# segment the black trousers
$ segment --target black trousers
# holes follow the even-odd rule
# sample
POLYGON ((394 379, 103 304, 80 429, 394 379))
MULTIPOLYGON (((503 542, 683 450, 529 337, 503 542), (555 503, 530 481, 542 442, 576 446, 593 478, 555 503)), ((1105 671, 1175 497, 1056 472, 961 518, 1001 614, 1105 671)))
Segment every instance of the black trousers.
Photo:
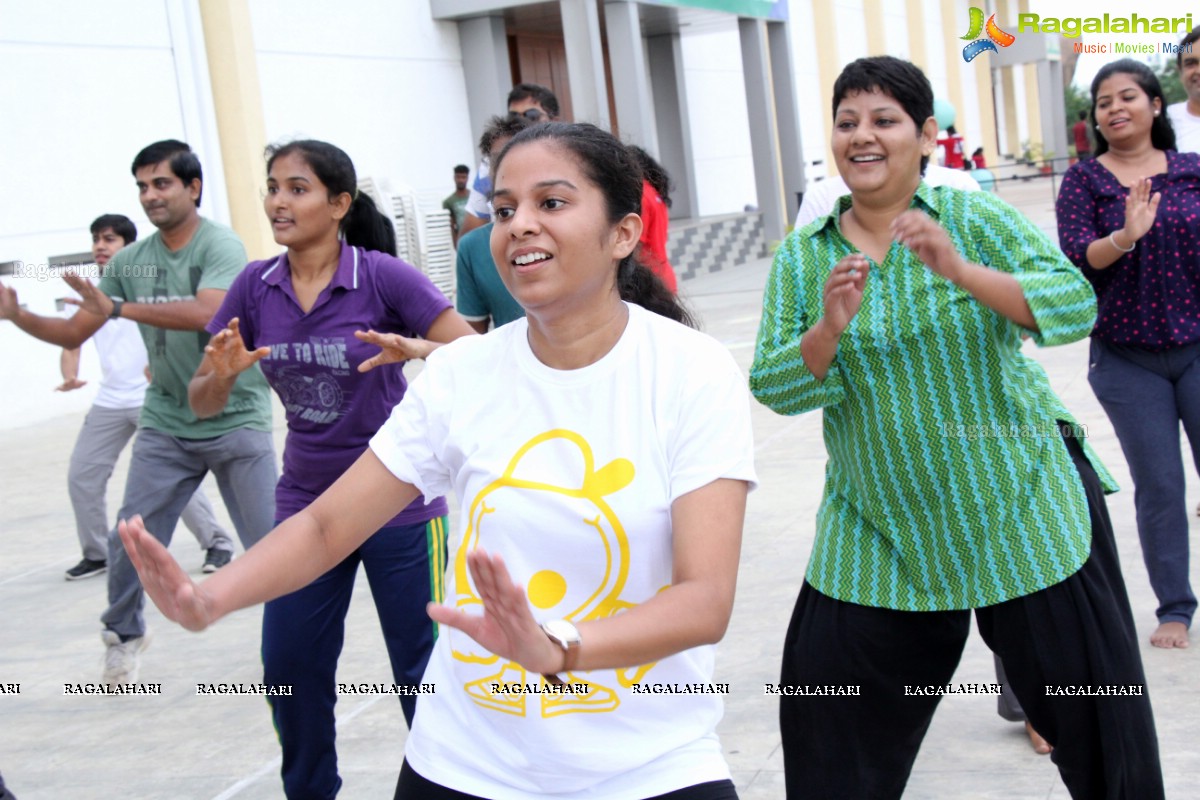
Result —
MULTIPOLYGON (((1161 800, 1164 795, 1156 734, 1131 612, 1100 482, 1076 440, 1065 439, 1088 496, 1092 526, 1092 551, 1083 566, 1066 580, 1035 593, 974 611, 984 641, 1003 661, 1010 683, 1032 726, 1056 748, 1051 756, 1074 800, 1161 800), (1141 686, 1142 696, 1060 696, 1046 687, 1141 686)), ((788 800, 887 800, 900 797, 941 695, 905 696, 905 686, 943 686, 951 682, 970 629, 970 611, 912 612, 862 606, 826 597, 804 582, 784 642, 781 686, 857 685, 861 696, 781 696, 780 716, 788 800)))
MULTIPOLYGON (((477 796, 464 793, 435 784, 416 773, 405 760, 402 766, 395 794, 393 800, 487 800, 477 796)), ((646 800, 737 800, 737 794, 732 782, 726 780, 703 783, 654 797, 646 800)))

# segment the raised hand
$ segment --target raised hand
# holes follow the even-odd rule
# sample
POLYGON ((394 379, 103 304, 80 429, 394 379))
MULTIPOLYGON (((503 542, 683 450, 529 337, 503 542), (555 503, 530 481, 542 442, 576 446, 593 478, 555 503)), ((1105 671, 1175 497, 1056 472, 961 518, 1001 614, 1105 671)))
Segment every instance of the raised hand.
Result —
POLYGON ((17 317, 20 310, 18 297, 15 289, 0 283, 0 319, 11 320, 17 317))
POLYGON ((113 309, 113 301, 88 279, 78 274, 68 272, 63 274, 63 279, 74 291, 80 295, 80 299, 67 298, 66 302, 98 316, 108 317, 113 309))
POLYGON ((142 586, 164 616, 191 631, 203 630, 215 620, 210 598, 201 586, 192 581, 163 545, 146 530, 139 515, 119 522, 118 531, 127 552, 139 575, 142 586))
POLYGON ((1154 223, 1161 198, 1161 193, 1151 193, 1151 178, 1140 178, 1131 185, 1126 201, 1124 231, 1130 240, 1126 247, 1130 247, 1147 233, 1154 223))
POLYGON ((967 266, 965 261, 954 246, 945 230, 933 220, 921 211, 910 210, 902 213, 894 220, 891 227, 894 238, 912 251, 933 272, 957 283, 960 276, 967 266))
POLYGON ((238 318, 233 317, 225 328, 212 337, 205 349, 215 376, 220 379, 232 379, 271 353, 270 348, 265 346, 252 351, 248 351, 240 334, 238 318))
POLYGON ((381 333, 371 330, 366 332, 358 331, 354 334, 359 340, 380 347, 380 353, 360 364, 357 368, 359 372, 365 372, 382 365, 416 359, 424 359, 436 348, 436 344, 426 340, 410 338, 390 333, 381 333))
POLYGON ((467 554, 468 567, 484 610, 483 616, 469 614, 445 605, 430 603, 428 607, 429 616, 438 623, 460 630, 488 651, 506 660, 516 662, 530 671, 543 674, 560 671, 564 660, 563 649, 552 642, 531 615, 525 589, 513 582, 501 557, 476 548, 467 554))
POLYGON ((866 277, 870 267, 868 259, 860 253, 853 253, 840 260, 835 266, 824 287, 824 321, 836 334, 840 335, 860 309, 865 288, 866 277))

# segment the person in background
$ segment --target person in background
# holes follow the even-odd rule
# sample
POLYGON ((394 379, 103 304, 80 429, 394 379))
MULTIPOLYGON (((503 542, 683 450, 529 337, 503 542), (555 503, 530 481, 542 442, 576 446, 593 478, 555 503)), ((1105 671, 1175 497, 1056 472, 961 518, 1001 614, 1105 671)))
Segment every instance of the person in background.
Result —
MULTIPOLYGON (((198 418, 208 418, 224 410, 235 378, 258 363, 284 406, 288 428, 282 473, 275 495, 277 524, 302 511, 363 454, 369 440, 405 395, 404 359, 426 357, 438 343, 473 334, 440 291, 417 269, 397 259, 394 228, 367 195, 357 192, 357 174, 346 152, 323 141, 301 140, 268 148, 265 208, 277 243, 287 248, 281 256, 249 264, 234 281, 207 329, 213 337, 189 387, 189 401, 198 418)), ((445 560, 447 504, 442 497, 416 497, 347 556, 304 587, 265 604, 262 623, 262 651, 265 685, 292 687, 290 694, 268 696, 283 756, 281 773, 287 798, 334 798, 340 789, 335 742, 336 671, 344 637, 344 626, 360 562, 369 580, 397 686, 418 686, 437 632, 423 611, 430 601, 440 601, 445 560)), ((407 721, 411 725, 416 706, 416 694, 399 697, 407 721)))
POLYGON ((932 85, 917 66, 894 57, 857 59, 844 69, 833 87, 832 152, 851 191, 823 221, 790 234, 777 251, 765 292, 751 380, 753 395, 778 413, 797 414, 821 408, 828 460, 813 549, 784 645, 781 686, 854 685, 860 697, 781 696, 780 712, 785 780, 791 799, 900 798, 941 694, 914 694, 905 687, 947 685, 955 672, 974 617, 984 641, 1000 657, 1029 721, 1055 748, 1052 758, 1073 799, 1165 797, 1149 696, 1057 696, 1046 686, 1146 685, 1104 495, 1116 487, 1035 360, 1020 352, 1024 332, 1041 345, 1065 344, 1087 335, 1096 316, 1091 286, 1042 232, 992 193, 928 187, 920 178, 936 140, 932 85))
POLYGON ((979 147, 971 154, 971 160, 973 168, 978 169, 986 169, 987 165, 983 147, 979 147))
POLYGON ((1176 149, 1180 152, 1200 153, 1200 48, 1197 44, 1200 39, 1200 26, 1196 26, 1181 40, 1177 57, 1177 65, 1180 79, 1187 96, 1186 100, 1167 106, 1167 113, 1176 135, 1176 149))
POLYGON ((438 350, 359 460, 322 495, 229 567, 197 586, 136 519, 122 524, 126 545, 164 615, 199 631, 228 613, 300 587, 359 547, 379 525, 417 498, 455 491, 462 531, 447 579, 447 605, 430 604, 429 614, 442 628, 424 677, 437 691, 421 697, 394 796, 400 800, 563 797, 735 800, 737 796, 715 732, 723 707, 717 694, 663 695, 643 690, 654 684, 707 685, 714 677, 715 643, 723 637, 732 610, 747 493, 755 481, 750 410, 744 379, 726 347, 693 329, 677 298, 632 257, 640 237, 641 179, 632 154, 612 135, 588 124, 547 123, 519 132, 494 162, 493 260, 528 315, 485 336, 465 337, 438 350))
POLYGON ((943 148, 944 156, 942 165, 953 170, 961 170, 965 160, 964 138, 957 133, 954 124, 946 127, 946 137, 937 140, 937 144, 943 148))
POLYGON ((467 187, 470 170, 468 166, 464 164, 455 165, 454 172, 455 191, 442 200, 442 208, 450 213, 452 236, 453 242, 457 245, 461 225, 466 212, 465 207, 470 195, 470 191, 467 187))
POLYGON ((1085 110, 1079 110, 1078 119, 1072 128, 1074 143, 1078 160, 1085 160, 1091 158, 1092 154, 1092 145, 1089 127, 1087 121, 1088 112, 1085 110))
POLYGON ((642 219, 643 223, 641 246, 638 257, 663 283, 673 293, 677 291, 677 278, 667 252, 670 199, 670 177, 663 166, 641 147, 630 146, 642 169, 643 177, 642 219))
MULTIPOLYGON (((1176 149, 1180 152, 1200 153, 1200 53, 1197 49, 1197 43, 1200 39, 1200 26, 1196 26, 1180 41, 1180 48, 1177 54, 1177 66, 1181 82, 1187 94, 1187 100, 1167 106, 1167 112, 1176 136, 1176 149)), ((1200 505, 1197 505, 1195 512, 1200 517, 1200 505)))
POLYGON ((1134 483, 1137 524, 1145 565, 1159 605, 1156 612, 1159 624, 1149 640, 1158 648, 1186 648, 1197 601, 1189 580, 1189 523, 1184 462, 1181 456, 1180 425, 1185 429, 1195 469, 1200 470, 1200 252, 1200 154, 1178 152, 1159 80, 1144 63, 1124 58, 1103 66, 1091 82, 1092 116, 1096 124, 1097 158, 1077 163, 1065 173, 1056 204, 1060 246, 1094 286, 1100 310, 1091 338, 1088 378, 1118 437, 1134 483))
MULTIPOLYGON (((525 311, 507 289, 492 258, 490 240, 493 223, 489 221, 481 227, 470 231, 461 239, 456 256, 456 306, 458 311, 477 333, 485 333, 492 327, 497 328, 525 315, 525 311)), ((493 117, 483 132, 478 145, 485 162, 497 155, 514 135, 535 123, 525 115, 512 114, 502 117, 493 117)))
MULTIPOLYGON (((559 103, 552 91, 541 85, 529 83, 522 83, 514 86, 507 98, 508 115, 522 116, 532 123, 556 120, 559 116, 559 103)), ((466 213, 460 235, 483 225, 491 219, 488 198, 492 188, 489 173, 489 162, 485 157, 480 163, 476 171, 476 177, 466 207, 466 213)))
MULTIPOLYGON (((109 521, 106 505, 106 487, 120 453, 135 435, 148 381, 145 374, 147 368, 146 351, 135 324, 127 319, 108 320, 93 336, 101 367, 100 388, 72 450, 68 475, 68 489, 82 551, 82 561, 66 571, 66 580, 76 581, 101 574, 107 569, 109 521)), ((217 521, 213 507, 201 487, 196 489, 180 517, 205 552, 203 571, 209 574, 230 562, 234 546, 229 535, 217 521)), ((116 252, 137 239, 136 225, 122 214, 105 214, 91 222, 92 258, 101 272, 116 252)), ((63 382, 56 391, 74 391, 87 384, 78 378, 81 348, 63 349, 60 360, 63 382)), ((88 314, 80 308, 76 314, 88 314)))

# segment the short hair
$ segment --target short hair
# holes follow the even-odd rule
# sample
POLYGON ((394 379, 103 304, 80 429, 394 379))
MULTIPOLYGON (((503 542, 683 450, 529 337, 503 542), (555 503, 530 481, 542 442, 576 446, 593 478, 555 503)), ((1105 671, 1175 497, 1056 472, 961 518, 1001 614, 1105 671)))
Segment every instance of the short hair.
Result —
POLYGON ((548 115, 552 119, 556 119, 559 115, 559 104, 555 95, 551 90, 541 85, 529 83, 520 83, 513 87, 507 98, 506 108, 516 102, 527 99, 531 99, 539 105, 548 115))
POLYGON ((125 246, 137 240, 137 230, 135 224, 125 215, 111 213, 99 216, 90 224, 90 233, 94 236, 101 234, 104 230, 111 229, 115 234, 123 239, 125 246))
POLYGON ((488 158, 496 141, 500 139, 510 139, 520 132, 534 123, 526 117, 519 115, 507 115, 503 116, 493 116, 486 125, 479 141, 479 148, 483 158, 488 158))
POLYGON ((187 186, 194 180, 201 181, 201 189, 194 203, 198 208, 202 197, 203 185, 202 168, 198 158, 187 144, 179 140, 169 139, 156 142, 142 149, 135 158, 130 171, 135 177, 139 169, 167 162, 173 174, 187 186))
POLYGON ((1081 120, 1085 120, 1087 117, 1087 111, 1085 110, 1080 110, 1078 113, 1078 119, 1081 120))
MULTIPOLYGON (((1130 58, 1125 58, 1104 65, 1096 74, 1091 85, 1091 116, 1094 125, 1098 91, 1102 83, 1115 74, 1127 74, 1135 81, 1151 102, 1157 97, 1163 112, 1152 118, 1151 141, 1153 147, 1160 150, 1176 150, 1176 137, 1166 109, 1167 104, 1159 80, 1152 70, 1145 64, 1130 58)), ((1098 156, 1106 153, 1110 146, 1097 125, 1095 131, 1096 145, 1094 155, 1098 156)))
POLYGON ((464 173, 469 173, 470 169, 467 165, 463 164, 459 164, 454 167, 453 173, 457 174, 464 173))
MULTIPOLYGON (((933 116, 933 92, 930 82, 920 68, 908 61, 890 56, 873 56, 855 60, 846 66, 835 82, 833 94, 832 108, 834 117, 842 100, 850 93, 880 91, 897 101, 905 112, 914 122, 919 133, 927 119, 933 116)), ((929 157, 923 155, 920 162, 921 175, 925 172, 929 157)), ((952 127, 947 131, 953 133, 952 127)))
POLYGON ((1193 51, 1191 45, 1198 40, 1200 40, 1200 26, 1196 26, 1181 40, 1177 54, 1177 66, 1182 69, 1182 59, 1185 52, 1189 54, 1193 51))

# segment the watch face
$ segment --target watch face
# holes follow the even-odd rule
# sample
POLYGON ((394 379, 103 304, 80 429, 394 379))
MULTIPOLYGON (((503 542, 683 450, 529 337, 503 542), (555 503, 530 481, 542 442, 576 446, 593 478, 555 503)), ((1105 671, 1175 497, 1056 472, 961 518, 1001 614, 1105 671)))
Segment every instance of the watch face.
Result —
POLYGON ((553 638, 565 647, 571 644, 579 643, 581 640, 580 636, 575 626, 566 620, 559 619, 549 621, 543 625, 543 629, 553 638))

